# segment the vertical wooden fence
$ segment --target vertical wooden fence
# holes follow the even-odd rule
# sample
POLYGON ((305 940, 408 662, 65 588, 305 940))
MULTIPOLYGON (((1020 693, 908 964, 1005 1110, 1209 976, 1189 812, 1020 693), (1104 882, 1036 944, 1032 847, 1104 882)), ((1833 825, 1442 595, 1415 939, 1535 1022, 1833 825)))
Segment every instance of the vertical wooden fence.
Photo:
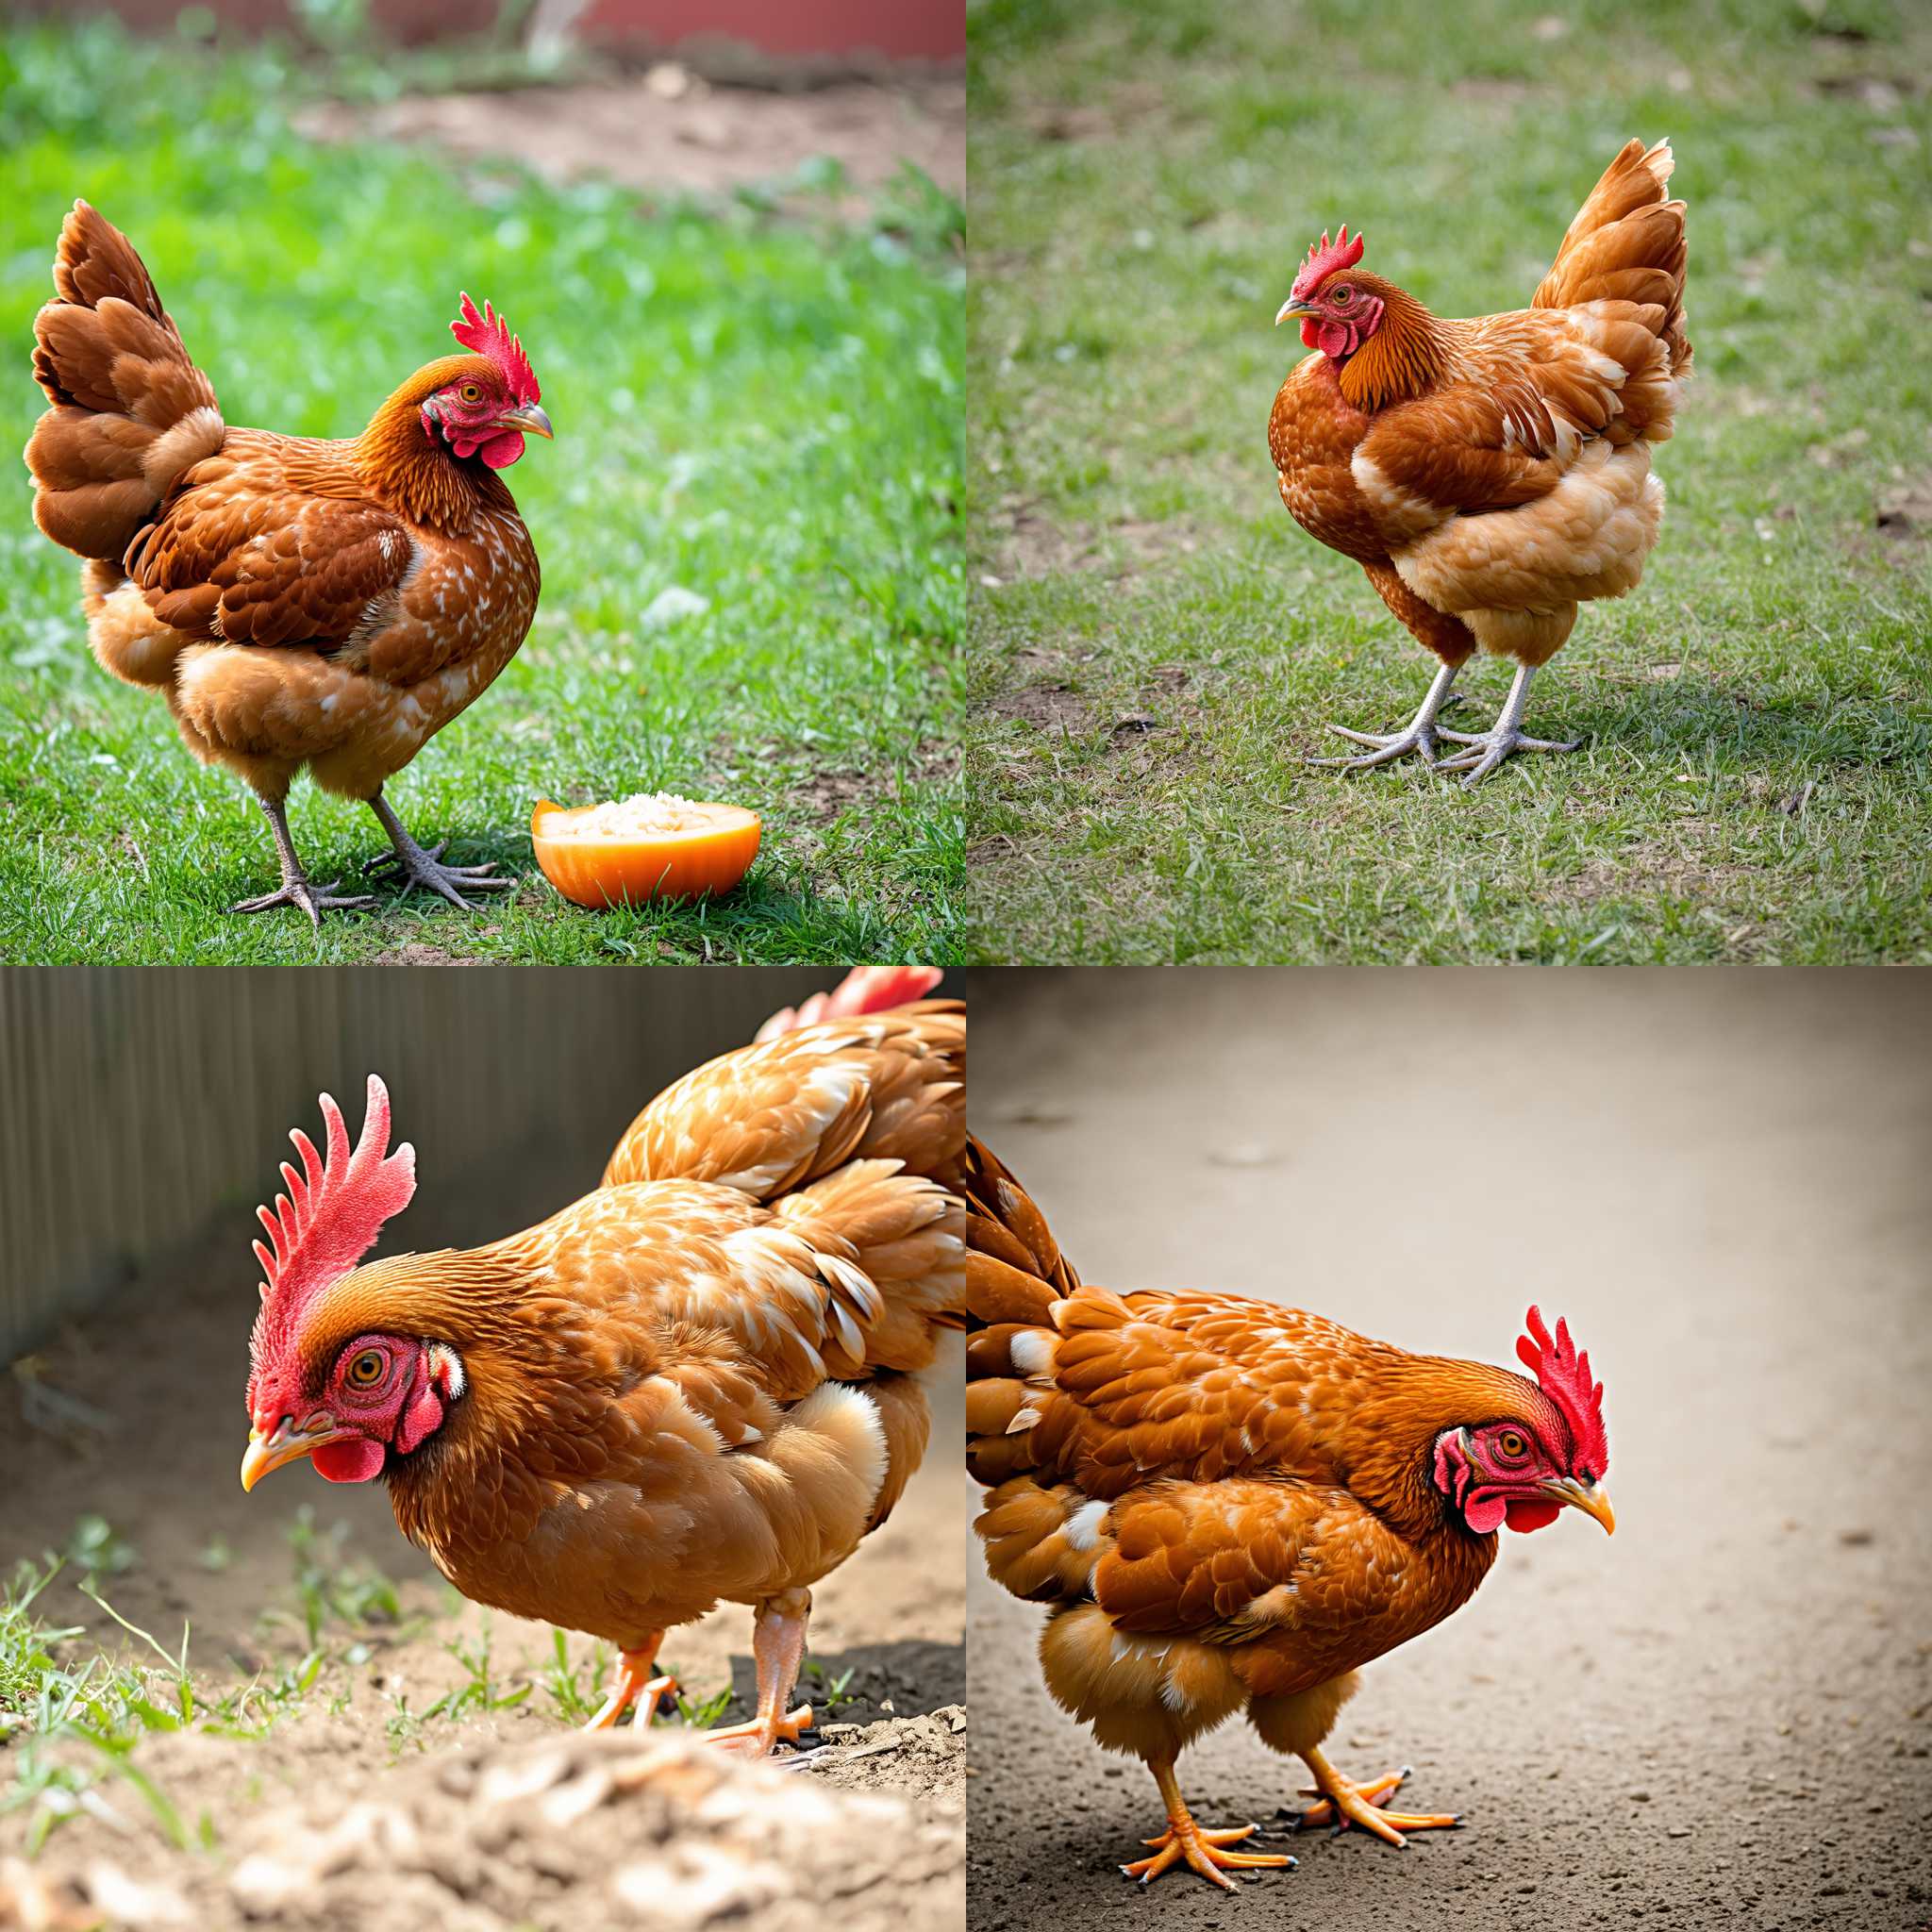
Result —
POLYGON ((824 969, 654 970, 507 969, 72 969, 0 972, 0 1363, 25 1350, 61 1321, 107 1299, 142 1263, 195 1239, 265 1197, 295 1124, 320 1138, 317 1092, 332 1091, 357 1132, 367 1074, 381 1074, 392 1092, 395 1140, 411 1140, 441 1174, 499 1172, 530 1146, 567 1151, 590 1185, 622 1127, 651 1095, 704 1059, 749 1041, 762 1018, 837 978, 824 969))

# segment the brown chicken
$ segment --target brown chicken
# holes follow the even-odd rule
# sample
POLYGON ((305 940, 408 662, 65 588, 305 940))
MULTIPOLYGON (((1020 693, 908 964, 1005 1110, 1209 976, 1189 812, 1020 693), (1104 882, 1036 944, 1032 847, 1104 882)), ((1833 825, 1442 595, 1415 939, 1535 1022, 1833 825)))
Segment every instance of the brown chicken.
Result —
POLYGON ((303 1136, 257 1251, 266 1276, 253 1339, 244 1486, 304 1456, 331 1482, 386 1480, 397 1523, 463 1593, 478 1602, 612 1641, 621 1653, 617 1683, 592 1727, 612 1724, 634 1700, 643 1724, 672 1682, 653 1669, 664 1633, 728 1600, 756 1607, 757 1717, 718 1736, 763 1753, 811 1724, 810 1707, 789 1708, 803 1656, 811 1590, 884 1521, 923 1457, 929 1423, 923 1386, 941 1331, 962 1325, 963 1010, 943 1001, 831 1020, 721 1057, 677 1082, 643 1110, 616 1147, 599 1188, 537 1226, 475 1250, 358 1261, 414 1191, 414 1151, 389 1148, 389 1096, 373 1075, 361 1140, 352 1154, 341 1111, 325 1095, 325 1157, 303 1136))
POLYGON ((466 294, 452 331, 467 352, 428 363, 391 395, 357 440, 320 441, 228 426, 128 240, 82 201, 64 222, 53 273, 58 294, 37 316, 34 373, 50 404, 26 448, 40 529, 84 558, 83 599, 94 658, 117 678, 162 691, 189 749, 247 782, 269 820, 282 869, 279 889, 231 908, 241 913, 295 905, 318 924, 321 909, 374 903, 309 881, 290 837, 285 806, 294 775, 305 767, 323 789, 370 804, 394 847, 382 864, 400 881, 465 907, 464 891, 513 889, 490 867, 448 865, 414 841, 383 796, 383 784, 491 684, 525 638, 539 599, 537 555, 499 472, 521 458, 525 433, 553 434, 523 346, 487 303, 480 317, 466 294))
POLYGON ((1291 1865, 1286 1856, 1229 1851, 1257 1828, 1206 1829, 1187 1810, 1174 1764, 1188 1742, 1241 1710, 1269 1747, 1302 1758, 1315 1781, 1302 1824, 1358 1824, 1399 1847, 1405 1831, 1456 1824, 1454 1815, 1388 1809, 1404 1772, 1358 1784, 1334 1768, 1322 1748, 1363 1665, 1441 1621, 1468 1599, 1495 1559, 1499 1527, 1534 1531, 1573 1505, 1612 1530, 1600 1389, 1560 1321, 1552 1338, 1532 1307, 1517 1352, 1537 1380, 1481 1363, 1418 1356, 1277 1304, 1203 1292, 1119 1294, 1078 1283, 1034 1203, 976 1141, 968 1152, 969 1466, 990 1491, 977 1524, 991 1575, 1015 1596, 1048 1607, 1041 1652, 1048 1690, 1108 1749, 1141 1757, 1159 1784, 1168 1827, 1125 1872, 1146 1882, 1180 1863, 1225 1887, 1225 1869, 1291 1865))
POLYGON ((1284 504, 1310 535, 1360 563, 1389 608, 1439 660, 1441 668, 1410 724, 1390 735, 1329 727, 1370 750, 1316 762, 1354 769, 1386 763, 1409 752, 1476 785, 1515 750, 1569 751, 1578 744, 1529 739, 1520 729, 1531 677, 1567 641, 1582 601, 1623 595, 1636 585, 1660 528, 1664 491, 1651 471, 1651 448, 1671 437, 1679 383, 1692 364, 1684 321, 1685 203, 1666 197, 1674 162, 1669 144, 1629 142, 1585 201, 1528 308, 1469 320, 1439 319, 1395 284, 1361 270, 1362 236, 1314 244, 1275 322, 1299 317, 1309 356, 1282 384, 1270 417, 1269 442, 1284 504), (1511 658, 1517 668, 1503 711, 1491 731, 1465 735, 1436 724, 1460 669, 1477 648, 1511 658), (1466 748, 1436 761, 1438 738, 1466 748))

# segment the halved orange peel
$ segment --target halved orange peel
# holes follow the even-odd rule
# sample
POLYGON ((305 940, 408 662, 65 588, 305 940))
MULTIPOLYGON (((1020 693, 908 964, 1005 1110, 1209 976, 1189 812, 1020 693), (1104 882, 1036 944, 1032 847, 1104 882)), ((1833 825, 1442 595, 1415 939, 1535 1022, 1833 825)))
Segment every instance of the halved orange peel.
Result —
POLYGON ((738 806, 658 794, 572 809, 541 799, 532 810, 531 830, 535 855, 544 874, 563 896, 590 909, 729 892, 741 882, 759 849, 761 826, 758 815, 738 806))

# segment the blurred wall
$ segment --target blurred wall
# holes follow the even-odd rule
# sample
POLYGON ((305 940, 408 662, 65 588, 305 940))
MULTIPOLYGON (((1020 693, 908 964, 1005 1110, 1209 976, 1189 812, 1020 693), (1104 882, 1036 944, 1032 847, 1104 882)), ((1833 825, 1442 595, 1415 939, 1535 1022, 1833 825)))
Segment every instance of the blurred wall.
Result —
MULTIPOLYGON (((233 1220, 239 1270, 246 1270, 253 1205, 271 1196, 293 1125, 322 1141, 317 1092, 335 1094, 354 1137, 360 1127, 366 1074, 378 1072, 391 1091, 393 1141, 415 1143, 424 1194, 453 1175, 503 1172, 538 1153, 560 1189, 591 1185, 623 1126, 659 1090, 708 1058, 748 1041, 765 1016, 838 979, 826 969, 210 970, 207 969, 8 969, 0 980, 0 1363, 13 1358, 63 1320, 108 1298, 141 1266, 233 1220)), ((448 1239, 484 1240, 511 1231, 509 1224, 448 1239)))

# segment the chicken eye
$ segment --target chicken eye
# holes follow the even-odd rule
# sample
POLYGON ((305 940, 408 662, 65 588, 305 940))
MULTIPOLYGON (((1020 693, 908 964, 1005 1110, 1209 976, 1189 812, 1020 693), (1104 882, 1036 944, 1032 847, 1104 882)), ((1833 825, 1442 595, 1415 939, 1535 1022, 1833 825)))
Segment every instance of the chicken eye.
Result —
POLYGON ((468 404, 475 404, 481 400, 480 387, 475 383, 465 383, 461 388, 459 392, 461 400, 468 404))
POLYGON ((1345 284, 1332 291, 1332 296, 1337 305, 1346 307, 1354 298, 1354 291, 1345 284))
POLYGON ((351 1386, 363 1389, 372 1388, 381 1380, 386 1371, 386 1360, 381 1351, 372 1348, 360 1351, 351 1359, 346 1374, 346 1379, 351 1386))
POLYGON ((1497 1451, 1504 1458, 1514 1461, 1523 1459, 1527 1455, 1527 1444, 1524 1436, 1516 1430, 1505 1429, 1497 1438, 1497 1451))

